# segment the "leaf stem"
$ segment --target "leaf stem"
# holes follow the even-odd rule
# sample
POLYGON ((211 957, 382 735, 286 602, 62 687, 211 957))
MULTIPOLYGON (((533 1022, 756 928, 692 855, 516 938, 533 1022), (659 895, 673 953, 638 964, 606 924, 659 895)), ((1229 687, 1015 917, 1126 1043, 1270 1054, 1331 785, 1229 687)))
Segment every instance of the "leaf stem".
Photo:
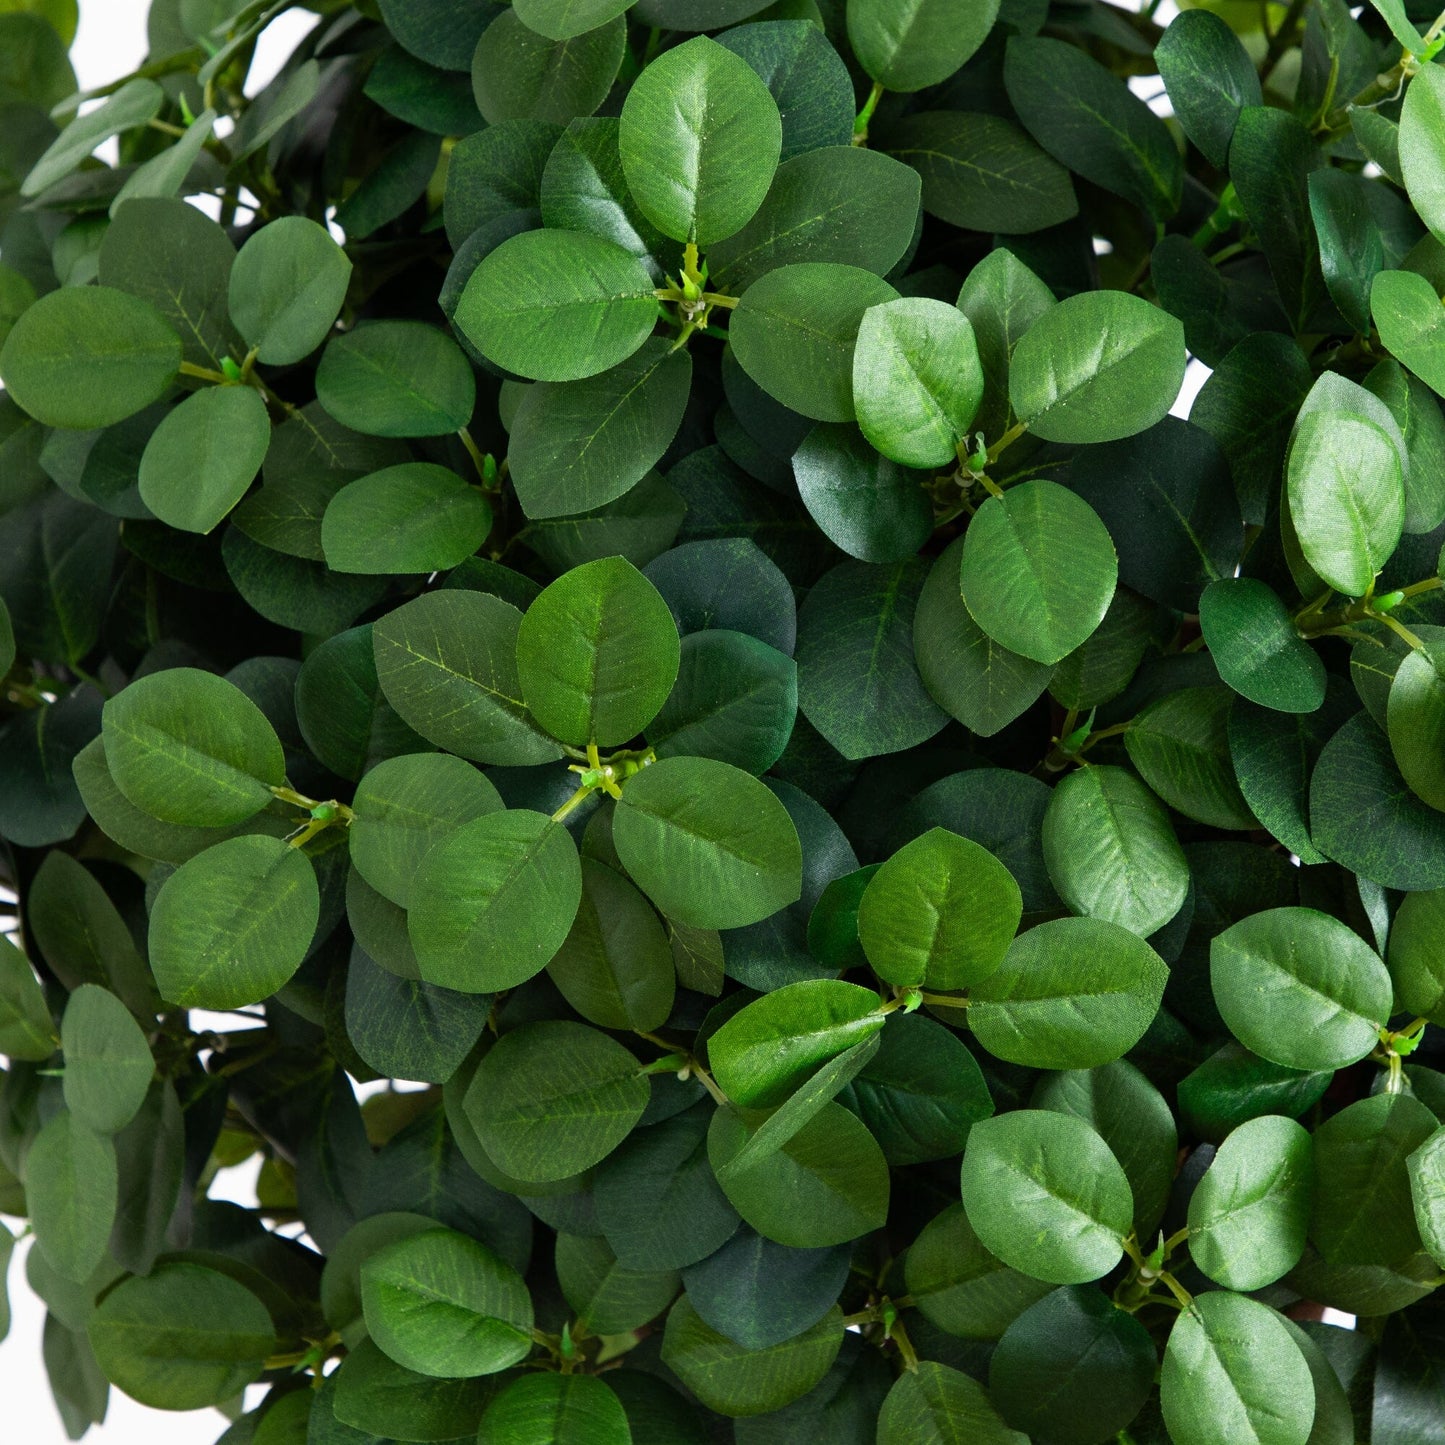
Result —
POLYGON ((853 146, 866 147, 868 143, 870 122, 885 91, 881 83, 875 81, 865 102, 854 121, 852 141, 853 146))

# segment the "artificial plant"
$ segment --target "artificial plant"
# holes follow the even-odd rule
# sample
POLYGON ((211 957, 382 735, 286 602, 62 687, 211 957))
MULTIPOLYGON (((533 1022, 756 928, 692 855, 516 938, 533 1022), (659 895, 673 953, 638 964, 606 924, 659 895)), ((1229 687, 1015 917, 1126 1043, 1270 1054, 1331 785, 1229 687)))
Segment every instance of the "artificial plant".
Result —
POLYGON ((27 1222, 26 1278, 48 1307, 43 1356, 69 1433, 103 1420, 112 1386, 153 1407, 226 1411, 226 1445, 480 1440, 481 1445, 943 1445, 1428 1445, 1445 1437, 1445 806, 1445 70, 1437 0, 1211 0, 1172 19, 1089 0, 261 0, 154 0, 140 69, 81 94, 68 58, 76 0, 5 0, 0 17, 0 866, 16 901, 0 955, 0 1209, 27 1222), (247 85, 258 36, 293 7, 316 21, 274 80, 247 85), (260 1163, 255 1202, 227 1202, 222 1171, 260 1163), (1190 407, 1179 402, 1189 356, 1212 372, 1190 407))

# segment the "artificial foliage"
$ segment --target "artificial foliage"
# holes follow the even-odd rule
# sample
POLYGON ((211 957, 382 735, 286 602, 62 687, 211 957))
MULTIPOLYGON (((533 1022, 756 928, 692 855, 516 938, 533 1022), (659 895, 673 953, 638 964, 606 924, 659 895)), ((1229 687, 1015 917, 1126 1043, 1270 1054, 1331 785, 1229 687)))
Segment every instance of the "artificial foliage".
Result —
POLYGON ((1175 17, 1078 0, 314 0, 314 25, 272 81, 247 83, 257 42, 290 0, 154 0, 142 67, 84 95, 69 64, 76 0, 4 0, 0 28, 0 871, 15 899, 0 958, 0 1243, 47 1306, 43 1360, 70 1434, 104 1420, 110 1390, 196 1417, 195 1439, 237 1445, 800 1445, 1439 1445, 1445 1431, 1445 459, 1445 22, 1430 0, 1210 0, 1175 17), (1192 406, 1179 401, 1190 356, 1210 371, 1192 406), (233 1203, 235 1167, 260 1168, 253 1202, 233 1203))

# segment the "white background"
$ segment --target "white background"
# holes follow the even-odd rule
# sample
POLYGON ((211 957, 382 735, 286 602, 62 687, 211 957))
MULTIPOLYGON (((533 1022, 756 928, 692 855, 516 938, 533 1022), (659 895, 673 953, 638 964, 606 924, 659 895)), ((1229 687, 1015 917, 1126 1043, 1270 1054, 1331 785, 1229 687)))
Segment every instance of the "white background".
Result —
MULTIPOLYGON (((14 1316, 10 1335, 0 1347, 0 1398, 4 1412, 0 1437, 29 1445, 66 1445, 67 1439, 52 1402, 41 1359, 41 1333, 45 1309, 24 1281, 24 1261, 29 1242, 18 1247, 10 1267, 10 1297, 14 1316)), ((145 19, 150 0, 80 0, 80 25, 72 56, 81 89, 95 88, 133 70, 145 57, 145 19)), ((112 1389, 106 1424, 93 1429, 86 1439, 105 1445, 208 1445, 226 1428, 226 1421, 214 1412, 175 1414, 148 1410, 112 1389)), ((296 13, 281 16, 261 38, 250 90, 265 83, 289 54, 297 39, 315 22, 312 15, 296 13)), ((1175 413, 1186 416, 1195 393, 1209 373, 1193 362, 1175 413)), ((234 1171, 239 1177, 212 1191, 213 1196, 244 1195, 251 1181, 251 1171, 234 1171)))

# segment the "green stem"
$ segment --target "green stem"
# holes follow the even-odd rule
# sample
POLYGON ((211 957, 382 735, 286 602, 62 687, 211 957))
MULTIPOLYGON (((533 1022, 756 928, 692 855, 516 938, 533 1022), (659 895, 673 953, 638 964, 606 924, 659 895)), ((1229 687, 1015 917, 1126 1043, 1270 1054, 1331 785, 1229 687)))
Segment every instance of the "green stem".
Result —
POLYGON ((881 83, 875 82, 866 101, 854 121, 852 143, 855 146, 865 147, 868 143, 870 122, 885 91, 881 83))
POLYGON ((1010 428, 987 450, 987 463, 991 465, 1017 440, 1027 431, 1026 423, 1020 421, 1010 428))
POLYGON ((179 368, 179 374, 206 381, 215 384, 229 384, 229 378, 219 371, 199 366, 192 363, 183 361, 179 368))

